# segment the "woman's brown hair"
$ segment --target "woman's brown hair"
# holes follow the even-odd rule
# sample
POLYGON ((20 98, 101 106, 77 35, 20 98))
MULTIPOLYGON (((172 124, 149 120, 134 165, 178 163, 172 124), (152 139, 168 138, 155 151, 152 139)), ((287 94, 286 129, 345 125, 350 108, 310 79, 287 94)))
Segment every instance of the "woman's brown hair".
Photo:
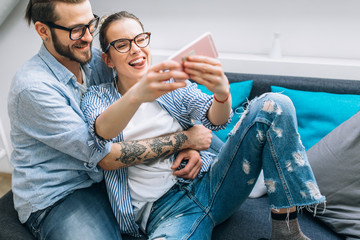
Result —
POLYGON ((106 38, 105 36, 107 31, 109 27, 112 22, 121 20, 126 19, 132 19, 138 22, 143 30, 144 30, 143 24, 141 22, 135 15, 130 13, 126 11, 122 11, 120 12, 114 13, 107 17, 101 25, 101 27, 99 31, 99 40, 102 51, 105 52, 106 49, 109 43, 106 38))

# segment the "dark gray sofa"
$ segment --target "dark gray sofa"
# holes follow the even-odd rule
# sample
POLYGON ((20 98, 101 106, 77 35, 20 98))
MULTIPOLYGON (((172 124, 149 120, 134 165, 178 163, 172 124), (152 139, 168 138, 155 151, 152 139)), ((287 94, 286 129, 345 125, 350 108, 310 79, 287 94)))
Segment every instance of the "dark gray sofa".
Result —
MULTIPOLYGON (((264 238, 269 238, 271 231, 271 222, 268 208, 267 197, 263 197, 254 199, 248 199, 230 219, 215 228, 212 239, 226 240, 237 239, 243 239, 248 240, 264 238)), ((263 93, 270 91, 270 85, 274 85, 289 88, 307 91, 316 91, 346 94, 355 94, 360 95, 360 81, 301 77, 286 76, 264 75, 260 75, 233 73, 227 73, 230 82, 236 82, 249 80, 253 80, 253 88, 250 95, 250 99, 263 93)), ((0 199, 0 239, 12 240, 19 239, 24 239, 28 240, 33 238, 24 226, 18 221, 17 214, 13 207, 12 192, 10 191, 0 199)), ((344 237, 334 232, 327 226, 304 210, 299 216, 299 222, 304 233, 312 239, 326 240, 337 239, 344 239, 344 237)), ((124 237, 124 239, 136 239, 131 237, 124 237)))

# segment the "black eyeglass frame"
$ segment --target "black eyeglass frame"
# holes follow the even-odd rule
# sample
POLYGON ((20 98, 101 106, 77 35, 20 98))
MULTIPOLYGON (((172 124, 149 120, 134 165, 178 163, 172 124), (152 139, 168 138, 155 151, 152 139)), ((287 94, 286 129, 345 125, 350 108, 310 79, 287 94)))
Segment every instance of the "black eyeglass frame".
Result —
POLYGON ((124 53, 129 52, 132 46, 132 42, 133 42, 140 48, 144 48, 148 46, 150 42, 151 32, 144 32, 137 35, 132 39, 123 38, 117 39, 109 43, 107 47, 104 52, 105 53, 107 53, 112 45, 114 49, 120 53, 124 53), (123 41, 126 40, 130 42, 128 51, 122 52, 115 47, 115 43, 119 41, 123 41), (141 47, 136 43, 135 39, 144 34, 146 34, 148 36, 149 40, 146 46, 141 47))
POLYGON ((86 33, 86 29, 89 29, 89 31, 91 34, 95 32, 99 24, 99 20, 100 18, 96 15, 94 13, 94 19, 93 19, 87 24, 79 25, 69 28, 58 25, 52 22, 43 22, 47 25, 52 28, 54 28, 67 31, 69 32, 69 38, 74 41, 77 40, 81 39, 85 34, 86 33), (81 35, 77 38, 72 38, 71 35, 73 29, 80 28, 80 27, 83 28, 81 35), (90 25, 92 25, 96 20, 96 24, 93 30, 94 31, 90 31, 90 25))

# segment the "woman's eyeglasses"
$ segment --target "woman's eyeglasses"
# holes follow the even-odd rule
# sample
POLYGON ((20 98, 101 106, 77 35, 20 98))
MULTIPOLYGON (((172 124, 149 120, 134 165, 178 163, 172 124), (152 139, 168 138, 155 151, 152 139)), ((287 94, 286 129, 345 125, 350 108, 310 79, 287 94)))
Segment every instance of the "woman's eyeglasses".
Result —
POLYGON ((69 32, 69 38, 72 40, 76 40, 80 39, 85 35, 86 31, 86 29, 89 29, 89 31, 91 34, 95 32, 98 26, 99 22, 99 17, 96 15, 94 15, 94 19, 89 22, 88 24, 84 25, 79 25, 71 28, 67 28, 53 23, 51 22, 45 22, 45 24, 52 28, 54 28, 64 30, 69 32))
POLYGON ((150 32, 145 32, 139 34, 132 39, 129 39, 123 38, 115 40, 110 43, 105 50, 105 53, 107 53, 112 45, 115 49, 117 51, 120 53, 124 53, 128 52, 131 48, 132 41, 133 42, 140 48, 144 48, 148 46, 150 42, 150 38, 151 34, 150 32))

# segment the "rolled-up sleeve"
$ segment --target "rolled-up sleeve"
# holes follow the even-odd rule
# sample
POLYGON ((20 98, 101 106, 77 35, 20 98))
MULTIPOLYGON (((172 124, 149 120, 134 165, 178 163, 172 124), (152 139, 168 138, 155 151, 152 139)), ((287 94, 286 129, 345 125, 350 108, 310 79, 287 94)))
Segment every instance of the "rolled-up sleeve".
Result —
POLYGON ((180 89, 171 93, 176 107, 181 116, 188 116, 192 119, 200 121, 204 126, 211 130, 216 131, 220 130, 225 129, 227 125, 231 122, 231 118, 233 114, 232 110, 228 120, 225 124, 219 125, 215 125, 211 123, 207 116, 208 111, 213 102, 213 96, 208 95, 202 92, 198 89, 196 84, 188 82, 188 87, 180 89))
POLYGON ((107 143, 112 142, 112 139, 107 140, 103 138, 96 134, 95 127, 95 122, 97 118, 107 107, 111 105, 112 99, 112 95, 108 89, 104 87, 100 86, 91 86, 88 90, 84 95, 81 102, 81 110, 83 111, 86 121, 88 124, 88 130, 92 137, 92 141, 89 142, 89 146, 98 151, 103 151, 107 143))

